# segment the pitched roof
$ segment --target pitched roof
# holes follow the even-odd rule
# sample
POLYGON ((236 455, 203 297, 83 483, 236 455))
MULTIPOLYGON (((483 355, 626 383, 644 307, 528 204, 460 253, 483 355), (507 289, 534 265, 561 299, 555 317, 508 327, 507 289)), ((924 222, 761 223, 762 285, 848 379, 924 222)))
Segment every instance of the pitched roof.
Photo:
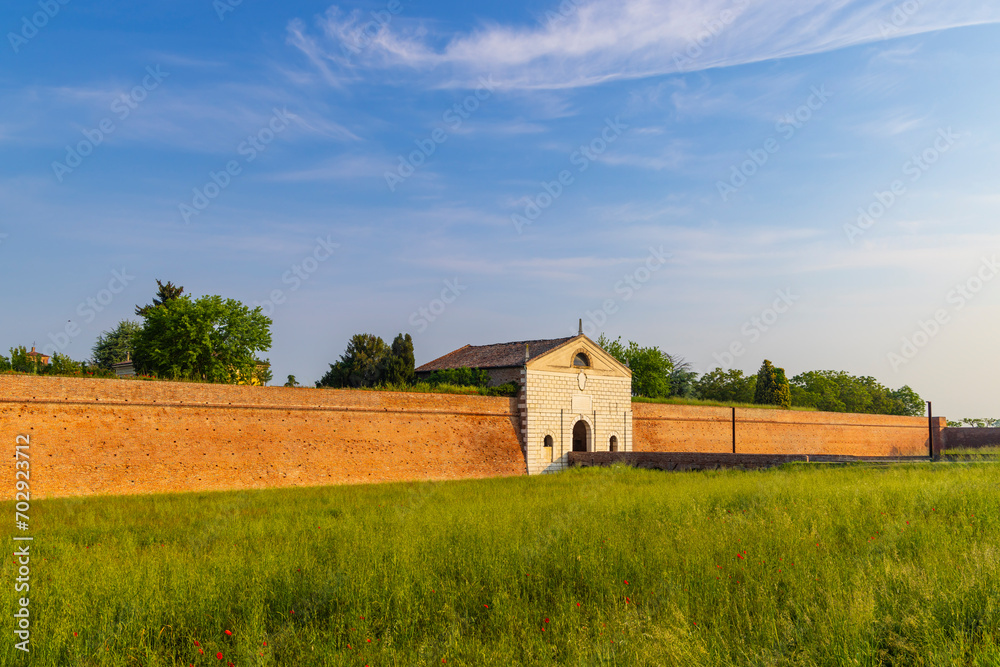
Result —
POLYGON ((525 362, 525 346, 528 346, 529 360, 546 353, 575 338, 569 337, 554 339, 522 341, 478 346, 467 345, 419 367, 415 371, 423 372, 464 367, 475 368, 498 368, 523 366, 525 362))

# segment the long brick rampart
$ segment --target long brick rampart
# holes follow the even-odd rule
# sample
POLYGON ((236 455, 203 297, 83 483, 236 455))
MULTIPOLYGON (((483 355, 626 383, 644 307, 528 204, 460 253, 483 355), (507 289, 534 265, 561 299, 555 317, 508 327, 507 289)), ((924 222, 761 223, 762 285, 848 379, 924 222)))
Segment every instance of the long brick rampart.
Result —
MULTIPOLYGON (((14 445, 18 435, 30 435, 31 497, 124 494, 490 477, 527 474, 519 433, 521 420, 516 398, 340 390, 0 375, 0 442, 8 462, 0 472, 0 498, 13 499, 15 490, 14 445)), ((938 450, 945 419, 810 412, 633 403, 632 449, 637 452, 733 453, 734 417, 737 454, 863 456, 927 456, 932 432, 938 450)))
POLYGON ((144 493, 487 477, 526 474, 525 463, 519 442, 515 399, 495 397, 271 387, 251 387, 185 383, 36 377, 0 375, 0 440, 7 449, 0 498, 11 499, 14 492, 14 445, 17 435, 30 435, 31 497, 144 493))
POLYGON ((862 414, 691 406, 665 404, 633 403, 634 451, 795 455, 874 456, 898 457, 929 455, 931 435, 933 431, 935 452, 940 453, 941 433, 947 420, 935 417, 929 424, 928 418, 862 414))

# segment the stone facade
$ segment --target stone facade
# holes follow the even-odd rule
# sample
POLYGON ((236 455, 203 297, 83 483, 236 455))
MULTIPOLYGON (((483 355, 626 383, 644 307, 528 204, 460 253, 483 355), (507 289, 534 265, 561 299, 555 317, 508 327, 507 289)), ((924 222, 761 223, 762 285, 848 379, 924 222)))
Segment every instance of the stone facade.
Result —
POLYGON ((518 399, 522 415, 522 442, 529 474, 558 471, 568 466, 568 453, 574 449, 574 440, 579 440, 576 446, 587 451, 632 451, 631 372, 582 333, 553 350, 530 360, 522 371, 522 392, 518 399), (589 363, 585 367, 574 364, 579 355, 589 363))

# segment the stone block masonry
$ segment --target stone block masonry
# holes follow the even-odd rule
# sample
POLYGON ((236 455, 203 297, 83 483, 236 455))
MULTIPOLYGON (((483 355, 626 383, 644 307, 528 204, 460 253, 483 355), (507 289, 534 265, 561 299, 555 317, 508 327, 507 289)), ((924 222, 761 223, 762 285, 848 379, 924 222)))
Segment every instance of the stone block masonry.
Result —
MULTIPOLYGON (((516 398, 226 385, 1 375, 0 380, 0 440, 10 443, 10 455, 17 434, 31 435, 31 482, 34 497, 128 494, 490 477, 526 474, 525 460, 519 443, 516 398)), ((14 499, 14 465, 3 466, 3 499, 14 499)))

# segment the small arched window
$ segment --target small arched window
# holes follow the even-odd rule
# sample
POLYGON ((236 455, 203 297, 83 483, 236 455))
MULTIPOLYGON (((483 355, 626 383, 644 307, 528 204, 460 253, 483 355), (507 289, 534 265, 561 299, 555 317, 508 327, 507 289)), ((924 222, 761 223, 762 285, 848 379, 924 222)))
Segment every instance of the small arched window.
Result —
POLYGON ((584 353, 581 352, 576 354, 573 361, 573 365, 577 367, 590 367, 590 362, 588 356, 584 353))
POLYGON ((549 447, 549 448, 553 447, 554 441, 552 436, 550 435, 546 435, 544 439, 544 443, 543 446, 545 447, 549 447))
POLYGON ((618 452, 618 441, 617 436, 611 435, 609 442, 609 452, 618 452))

